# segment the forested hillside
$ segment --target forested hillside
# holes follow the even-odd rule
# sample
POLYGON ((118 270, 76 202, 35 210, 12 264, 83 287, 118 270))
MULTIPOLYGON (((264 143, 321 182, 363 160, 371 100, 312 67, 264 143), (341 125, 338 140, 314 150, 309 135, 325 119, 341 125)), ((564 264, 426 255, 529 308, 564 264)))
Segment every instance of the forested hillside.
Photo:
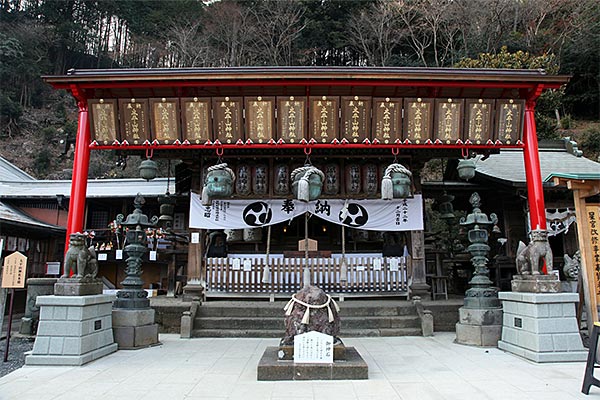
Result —
MULTIPOLYGON (((545 98, 537 117, 542 135, 548 137, 564 135, 556 127, 556 109, 562 120, 562 128, 576 128, 580 120, 600 119, 600 2, 592 0, 252 0, 201 1, 197 0, 155 1, 123 0, 0 0, 0 154, 39 178, 68 178, 72 156, 69 146, 76 133, 74 102, 63 93, 53 92, 39 77, 48 74, 63 74, 70 68, 218 67, 264 65, 349 66, 396 66, 546 68, 548 72, 574 75, 568 88, 545 98)), ((89 173, 97 178, 130 174, 133 166, 124 171, 115 164, 115 154, 93 154, 96 163, 89 173)), ((600 133, 597 126, 579 134, 582 145, 592 153, 600 150, 600 133)))

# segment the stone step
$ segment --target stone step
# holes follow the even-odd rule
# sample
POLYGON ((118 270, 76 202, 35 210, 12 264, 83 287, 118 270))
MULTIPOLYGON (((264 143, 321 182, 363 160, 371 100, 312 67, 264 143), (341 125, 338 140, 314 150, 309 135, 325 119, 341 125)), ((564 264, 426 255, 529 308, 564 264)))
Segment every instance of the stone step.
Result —
MULTIPOLYGON (((195 319, 194 326, 203 329, 227 329, 254 330, 285 329, 284 321, 283 317, 228 317, 224 318, 220 317, 202 317, 195 319)), ((376 317, 346 317, 341 319, 341 324, 342 328, 353 329, 377 329, 416 328, 420 326, 420 322, 417 316, 396 316, 394 317, 378 316, 376 317)))
MULTIPOLYGON (((267 330, 246 329, 242 330, 234 329, 195 329, 192 334, 192 337, 216 337, 220 338, 243 337, 276 338, 282 338, 285 334, 284 330, 271 329, 267 330)), ((421 336, 421 330, 417 328, 397 328, 393 329, 342 329, 339 336, 343 339, 353 337, 377 337, 400 336, 421 336)))
MULTIPOLYGON (((207 303, 200 307, 197 315, 200 317, 279 317, 283 318, 285 303, 264 303, 264 305, 251 304, 238 306, 232 305, 217 305, 213 303, 207 303)), ((403 316, 414 315, 416 312, 415 307, 410 303, 403 304, 396 306, 360 306, 343 304, 337 303, 340 307, 340 318, 353 317, 376 316, 403 316)))

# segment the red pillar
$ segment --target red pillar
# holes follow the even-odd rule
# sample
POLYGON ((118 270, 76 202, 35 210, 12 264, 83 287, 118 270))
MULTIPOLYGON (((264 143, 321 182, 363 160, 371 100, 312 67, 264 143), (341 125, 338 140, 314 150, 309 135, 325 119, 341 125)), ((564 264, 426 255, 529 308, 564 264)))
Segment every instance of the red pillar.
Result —
POLYGON ((90 148, 89 149, 90 137, 90 132, 87 103, 84 101, 78 101, 79 110, 78 127, 76 140, 72 178, 71 192, 67 226, 67 238, 65 248, 65 253, 68 247, 69 238, 70 234, 83 231, 84 222, 88 172, 89 168, 90 148))
POLYGON ((524 160, 527 185, 531 229, 534 230, 538 229, 547 230, 543 188, 539 158, 537 136, 534 115, 534 111, 535 101, 527 101, 525 108, 524 135, 524 160))

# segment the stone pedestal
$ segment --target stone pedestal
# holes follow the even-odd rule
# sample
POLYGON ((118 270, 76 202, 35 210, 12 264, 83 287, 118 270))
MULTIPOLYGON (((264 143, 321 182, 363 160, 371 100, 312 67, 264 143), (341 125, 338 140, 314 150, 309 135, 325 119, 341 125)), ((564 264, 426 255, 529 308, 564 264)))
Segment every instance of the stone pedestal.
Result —
POLYGON ((368 379, 368 366, 358 352, 354 347, 345 347, 345 360, 326 364, 318 363, 295 363, 291 360, 279 360, 278 353, 281 348, 274 346, 266 349, 257 367, 257 380, 262 381, 301 380, 351 380, 368 379))
POLYGON ((557 275, 552 274, 547 275, 517 275, 513 276, 513 280, 511 282, 511 287, 513 292, 551 293, 557 293, 561 292, 561 283, 557 275))
POLYGON ((502 318, 503 312, 502 308, 485 308, 477 309, 473 308, 461 307, 459 310, 459 321, 456 325, 456 342, 461 344, 477 346, 490 346, 495 347, 500 339, 502 328, 502 318))
POLYGON ((57 296, 85 296, 102 294, 103 287, 102 285, 102 281, 98 279, 74 278, 60 278, 54 286, 54 294, 57 296))
POLYGON ((145 309, 112 309, 112 316, 114 337, 119 349, 138 349, 158 344, 158 324, 155 323, 155 310, 151 308, 145 309))
POLYGON ((82 365, 111 353, 117 350, 117 344, 113 341, 112 320, 112 303, 114 296, 101 294, 86 296, 38 296, 36 304, 40 309, 40 320, 36 340, 31 354, 26 357, 25 365, 82 365))
POLYGON ((204 298, 205 285, 203 281, 197 280, 189 280, 183 288, 183 301, 193 301, 195 298, 202 299, 204 298))
POLYGON ((500 292, 499 297, 503 303, 504 313, 502 335, 502 340, 497 343, 499 348, 530 360, 541 363, 550 362, 585 361, 587 357, 588 351, 584 349, 577 325, 575 310, 575 304, 578 300, 578 293, 530 293, 500 292))
POLYGON ((57 278, 30 278, 26 280, 27 288, 27 296, 24 315, 21 320, 20 333, 24 335, 35 335, 39 321, 39 315, 40 313, 39 308, 36 304, 36 300, 38 296, 50 295, 54 294, 54 285, 57 281, 57 278))

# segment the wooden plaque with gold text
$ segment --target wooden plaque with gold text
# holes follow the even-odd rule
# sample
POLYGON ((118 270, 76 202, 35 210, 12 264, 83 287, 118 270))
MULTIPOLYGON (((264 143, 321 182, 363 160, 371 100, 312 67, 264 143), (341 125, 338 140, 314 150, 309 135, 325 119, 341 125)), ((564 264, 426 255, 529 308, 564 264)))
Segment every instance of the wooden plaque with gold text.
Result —
POLYGON ((203 144, 212 139, 211 98, 204 98, 194 97, 192 98, 182 98, 181 103, 183 127, 183 140, 188 140, 190 144, 203 144))
POLYGON ((91 139, 96 141, 99 145, 109 145, 113 144, 115 140, 119 140, 117 110, 117 100, 113 99, 90 99, 88 102, 88 108, 90 113, 91 139))
POLYGON ((331 96, 311 96, 310 99, 309 113, 310 123, 310 137, 315 139, 317 143, 329 143, 335 139, 339 139, 339 97, 331 96))
POLYGON ((496 125, 497 137, 494 139, 506 144, 516 144, 517 140, 522 140, 523 120, 524 116, 523 112, 524 108, 524 101, 511 99, 509 100, 496 100, 496 125))
POLYGON ((219 141, 224 144, 235 144, 239 139, 244 140, 243 135, 242 111, 243 105, 243 101, 241 97, 221 97, 219 98, 213 98, 213 111, 215 135, 214 139, 219 141))
POLYGON ((158 140, 162 144, 171 144, 176 140, 180 139, 179 134, 180 130, 179 109, 179 98, 154 98, 150 99, 151 121, 152 130, 154 139, 158 140))
POLYGON ((146 140, 151 141, 149 129, 148 103, 148 99, 133 99, 119 99, 119 105, 121 121, 121 136, 122 140, 126 140, 130 145, 142 145, 146 140))
POLYGON ((492 136, 493 106, 493 100, 487 99, 466 99, 466 125, 467 123, 465 138, 466 140, 470 140, 473 144, 485 144, 492 136))
POLYGON ((444 144, 455 144, 461 137, 463 122, 463 100, 450 98, 446 99, 436 99, 435 102, 436 109, 435 116, 435 140, 439 139, 444 144))
POLYGON ((373 98, 373 123, 374 127, 373 132, 373 140, 377 139, 380 143, 387 144, 395 143, 397 140, 401 140, 402 130, 402 99, 396 98, 373 98))
POLYGON ((371 103, 372 101, 370 97, 348 96, 341 97, 341 105, 342 127, 341 137, 345 138, 351 143, 362 143, 365 139, 370 137, 371 119, 371 103))
POLYGON ((245 110, 246 132, 246 137, 250 139, 253 143, 257 143, 261 144, 275 138, 275 133, 274 129, 275 125, 275 97, 265 97, 259 96, 257 97, 245 97, 245 110))
POLYGON ((415 144, 423 144, 427 140, 432 138, 432 131, 434 108, 434 103, 433 99, 413 98, 408 98, 404 100, 404 138, 415 144))
POLYGON ((306 107, 306 97, 290 96, 279 96, 277 99, 277 129, 278 139, 282 139, 286 143, 297 143, 306 137, 307 128, 306 107))

